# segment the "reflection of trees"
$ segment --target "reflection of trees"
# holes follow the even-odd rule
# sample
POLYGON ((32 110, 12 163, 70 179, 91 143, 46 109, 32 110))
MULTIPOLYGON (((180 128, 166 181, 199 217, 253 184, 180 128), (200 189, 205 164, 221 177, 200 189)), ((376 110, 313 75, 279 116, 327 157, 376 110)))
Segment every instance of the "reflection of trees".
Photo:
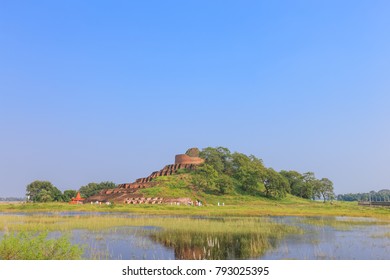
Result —
POLYGON ((207 259, 211 260, 224 259, 246 259, 260 256, 270 249, 276 247, 278 240, 282 237, 270 236, 267 234, 258 234, 254 233, 242 234, 235 234, 221 233, 217 234, 197 233, 184 232, 160 231, 152 234, 152 238, 156 241, 168 247, 174 248, 175 256, 176 259, 207 259))

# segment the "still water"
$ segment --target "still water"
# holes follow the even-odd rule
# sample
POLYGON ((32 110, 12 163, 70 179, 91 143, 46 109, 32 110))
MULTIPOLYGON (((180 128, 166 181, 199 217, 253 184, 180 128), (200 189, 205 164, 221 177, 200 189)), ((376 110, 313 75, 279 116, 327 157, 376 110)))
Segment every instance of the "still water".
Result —
POLYGON ((382 223, 377 224, 375 220, 364 218, 355 218, 325 217, 309 218, 285 217, 283 218, 275 218, 280 222, 294 223, 305 231, 303 235, 291 235, 280 241, 277 248, 270 250, 260 257, 262 259, 289 259, 308 260, 322 259, 327 260, 331 259, 342 260, 377 260, 381 259, 390 260, 390 224, 382 223), (320 226, 316 223, 312 224, 312 220, 321 220, 320 226))
POLYGON ((153 234, 144 234, 149 231, 157 233, 163 229, 152 227, 120 227, 98 232, 91 232, 83 230, 77 230, 73 231, 72 239, 74 243, 86 245, 84 257, 88 259, 146 259, 151 260, 156 259, 160 260, 173 259, 283 259, 314 260, 318 259, 357 260, 390 260, 390 223, 377 223, 374 219, 355 218, 321 217, 306 218, 298 217, 271 217, 271 221, 276 223, 294 225, 303 231, 299 234, 289 234, 280 239, 268 238, 267 245, 264 245, 264 252, 254 255, 247 253, 247 246, 256 246, 250 236, 237 238, 226 235, 213 238, 211 235, 187 237, 182 238, 201 238, 205 241, 200 243, 193 242, 194 246, 184 245, 176 239, 173 241, 157 237, 153 234), (139 233, 140 229, 143 234, 139 233))
MULTIPOLYGON (((210 231, 191 232, 175 230, 167 230, 162 227, 150 226, 124 226, 92 231, 82 229, 72 230, 70 236, 72 243, 78 244, 84 248, 84 259, 158 260, 181 259, 283 259, 314 260, 318 259, 355 260, 390 260, 390 222, 366 218, 324 217, 266 217, 271 224, 293 227, 297 230, 280 234, 271 232, 264 235, 249 231, 216 232, 210 231)), ((148 216, 142 216, 127 214, 70 212, 52 214, 71 218, 75 216, 87 216, 92 219, 97 216, 103 216, 123 217, 131 219, 143 218, 148 220, 148 216)), ((216 221, 227 224, 233 222, 227 218, 189 217, 194 221, 216 221)), ((164 219, 173 219, 180 223, 182 217, 172 216, 165 216, 164 219)), ((51 234, 52 239, 63 233, 55 232, 51 234)), ((37 215, 47 215, 47 213, 40 213, 37 215)), ((259 223, 263 222, 260 218, 259 223)))

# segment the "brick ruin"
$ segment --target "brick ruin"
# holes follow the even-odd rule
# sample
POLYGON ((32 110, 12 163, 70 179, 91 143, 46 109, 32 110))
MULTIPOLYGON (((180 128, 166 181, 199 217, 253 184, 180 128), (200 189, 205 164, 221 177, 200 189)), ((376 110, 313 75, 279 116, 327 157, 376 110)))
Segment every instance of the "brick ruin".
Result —
POLYGON ((180 169, 194 170, 197 165, 201 164, 205 161, 199 157, 199 150, 196 148, 192 148, 187 150, 186 154, 180 154, 175 156, 175 163, 167 165, 161 170, 153 172, 147 177, 137 179, 136 182, 119 184, 115 189, 105 189, 99 192, 98 194, 85 199, 84 203, 104 203, 108 202, 134 204, 160 204, 164 203, 187 204, 193 204, 190 198, 180 198, 144 197, 138 190, 146 188, 151 188, 156 186, 159 184, 152 179, 163 176, 170 176, 176 174, 180 169))

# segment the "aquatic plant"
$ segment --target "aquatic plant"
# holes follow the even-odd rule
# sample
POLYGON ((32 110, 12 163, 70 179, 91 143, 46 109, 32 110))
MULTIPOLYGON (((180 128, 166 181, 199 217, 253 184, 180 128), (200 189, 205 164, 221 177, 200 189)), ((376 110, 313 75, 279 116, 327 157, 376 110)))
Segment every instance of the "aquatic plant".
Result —
POLYGON ((30 232, 22 231, 17 233, 15 232, 5 234, 0 241, 0 259, 5 260, 66 260, 81 259, 83 251, 78 245, 72 245, 67 236, 62 236, 56 239, 47 239, 48 232, 30 232))

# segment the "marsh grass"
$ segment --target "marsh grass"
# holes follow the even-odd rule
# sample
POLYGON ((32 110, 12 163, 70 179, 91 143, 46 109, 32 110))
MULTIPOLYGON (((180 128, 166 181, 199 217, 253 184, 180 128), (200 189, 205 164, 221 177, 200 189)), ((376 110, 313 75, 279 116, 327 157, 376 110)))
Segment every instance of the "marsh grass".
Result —
POLYGON ((181 259, 245 259, 257 257, 262 255, 271 248, 274 248, 283 237, 288 234, 297 234, 303 232, 295 227, 272 223, 266 219, 225 219, 221 220, 207 221, 198 220, 191 223, 191 228, 184 224, 177 224, 173 227, 153 232, 151 235, 152 239, 174 249, 176 258, 181 259))
MULTIPOLYGON (((245 195, 229 195, 219 196, 203 194, 197 194, 196 199, 203 200, 205 207, 178 206, 162 205, 150 205, 146 204, 138 205, 131 205, 117 204, 108 206, 106 205, 92 205, 88 204, 80 205, 71 205, 64 203, 44 203, 0 204, 0 212, 21 212, 26 213, 47 212, 52 213, 68 211, 93 212, 116 212, 140 214, 153 215, 198 216, 219 216, 223 217, 240 216, 265 216, 269 215, 274 216, 335 216, 358 217, 373 217, 383 219, 389 219, 390 215, 390 208, 378 207, 368 207, 360 206, 355 202, 343 202, 325 203, 301 199, 296 197, 290 196, 282 200, 273 200, 260 197, 256 197, 245 195), (217 206, 218 202, 226 204, 222 207, 217 206)), ((181 192, 182 188, 172 189, 172 190, 181 192)), ((160 192, 149 195, 155 196, 159 196, 160 192)), ((180 192, 180 196, 188 196, 180 192)))
POLYGON ((388 224, 387 229, 386 231, 388 232, 380 233, 379 233, 371 235, 372 238, 386 238, 390 239, 390 224, 389 226, 388 224))
MULTIPOLYGON (((275 223, 264 217, 260 218, 242 217, 216 218, 166 217, 151 217, 141 216, 137 217, 103 216, 79 216, 73 217, 37 215, 25 216, 4 215, 0 217, 0 228, 15 232, 34 232, 38 231, 65 232, 81 229, 103 234, 97 235, 96 243, 104 239, 104 234, 114 233, 118 229, 126 229, 131 234, 147 237, 167 247, 174 248, 176 257, 180 259, 239 259, 255 257, 261 255, 270 248, 276 246, 278 240, 289 234, 304 233, 296 227, 275 223)), ((107 253, 95 250, 91 258, 107 258, 107 253)))
POLYGON ((15 232, 5 234, 0 241, 0 259, 5 260, 66 260, 81 259, 83 251, 79 246, 70 243, 68 236, 64 235, 56 239, 47 239, 48 232, 32 232, 22 231, 17 233, 15 232))
POLYGON ((26 216, 18 215, 4 215, 0 217, 0 229, 7 229, 11 231, 60 231, 62 232, 77 229, 85 229, 95 231, 125 226, 142 227, 148 226, 155 227, 159 227, 172 230, 182 230, 199 232, 222 233, 226 232, 245 233, 272 231, 277 231, 285 226, 271 222, 269 218, 263 217, 254 218, 252 217, 240 217, 208 218, 207 219, 187 217, 138 216, 130 217, 110 215, 74 216, 63 216, 57 215, 53 216, 37 215, 26 216))
POLYGON ((383 226, 390 225, 390 223, 388 220, 384 220, 355 218, 349 218, 343 217, 345 218, 333 217, 305 217, 301 219, 301 223, 302 223, 319 227, 323 227, 327 226, 338 230, 345 231, 350 230, 355 227, 376 226, 383 226))

